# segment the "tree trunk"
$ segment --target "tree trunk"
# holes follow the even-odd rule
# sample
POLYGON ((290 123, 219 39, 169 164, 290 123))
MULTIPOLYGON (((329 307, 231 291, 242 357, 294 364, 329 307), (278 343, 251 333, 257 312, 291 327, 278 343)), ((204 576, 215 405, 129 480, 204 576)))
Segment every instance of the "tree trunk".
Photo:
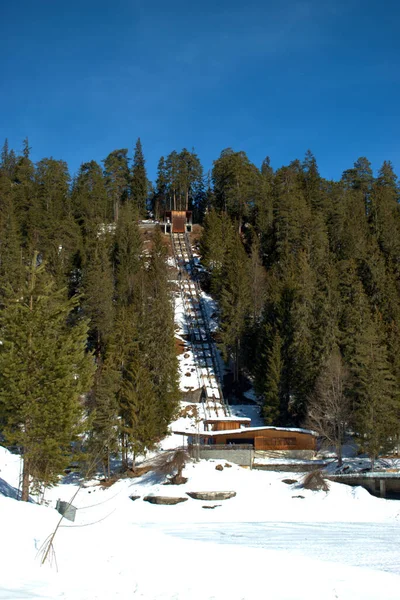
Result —
POLYGON ((337 451, 338 467, 340 467, 343 465, 342 450, 342 445, 340 441, 337 445, 337 451))
POLYGON ((340 422, 338 426, 337 439, 337 443, 336 447, 337 453, 338 463, 338 467, 340 467, 343 465, 342 454, 342 445, 344 441, 344 426, 342 429, 342 423, 340 422))
POLYGON ((29 469, 29 462, 28 460, 24 458, 23 461, 22 487, 21 500, 27 502, 29 501, 29 474, 30 476, 29 469))
POLYGON ((234 365, 234 382, 237 383, 239 382, 239 360, 240 344, 240 340, 237 339, 236 342, 235 352, 234 365))
POLYGON ((114 202, 114 222, 116 223, 118 222, 119 212, 119 199, 115 199, 114 202))
POLYGON ((121 437, 121 449, 122 465, 125 470, 129 469, 128 468, 127 451, 126 435, 123 433, 121 437))

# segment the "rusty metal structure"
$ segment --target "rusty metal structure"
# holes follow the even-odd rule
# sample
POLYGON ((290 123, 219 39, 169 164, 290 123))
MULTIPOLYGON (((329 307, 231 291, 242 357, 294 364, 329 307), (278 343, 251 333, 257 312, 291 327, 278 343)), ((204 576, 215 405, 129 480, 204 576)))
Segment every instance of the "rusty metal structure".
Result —
POLYGON ((164 215, 163 229, 165 234, 184 234, 192 230, 192 211, 182 211, 172 210, 170 211, 166 211, 164 215))

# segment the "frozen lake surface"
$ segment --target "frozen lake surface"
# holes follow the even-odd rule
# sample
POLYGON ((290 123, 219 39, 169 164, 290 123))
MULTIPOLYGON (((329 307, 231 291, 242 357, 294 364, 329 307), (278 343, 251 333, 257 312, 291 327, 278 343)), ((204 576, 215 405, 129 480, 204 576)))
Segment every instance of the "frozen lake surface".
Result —
POLYGON ((400 524, 384 523, 305 523, 290 522, 266 523, 255 522, 243 523, 202 523, 195 524, 157 524, 157 529, 168 535, 188 540, 194 540, 254 548, 259 548, 280 551, 295 556, 300 556, 354 566, 365 567, 400 574, 400 524))

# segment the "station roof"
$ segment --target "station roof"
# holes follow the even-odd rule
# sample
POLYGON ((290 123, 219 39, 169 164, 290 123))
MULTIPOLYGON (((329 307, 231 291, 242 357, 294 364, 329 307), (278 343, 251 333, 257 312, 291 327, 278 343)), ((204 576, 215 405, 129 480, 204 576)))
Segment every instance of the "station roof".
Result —
POLYGON ((233 416, 225 416, 217 417, 218 416, 214 417, 206 418, 205 421, 207 423, 229 422, 242 422, 244 423, 251 422, 251 418, 247 417, 233 416))
POLYGON ((209 438, 234 434, 248 434, 259 431, 272 430, 284 432, 292 432, 312 435, 313 436, 318 437, 319 434, 315 431, 301 428, 290 428, 270 426, 263 426, 259 427, 248 427, 241 429, 237 429, 217 431, 202 432, 192 431, 174 431, 173 433, 180 435, 198 435, 201 437, 205 437, 209 438))

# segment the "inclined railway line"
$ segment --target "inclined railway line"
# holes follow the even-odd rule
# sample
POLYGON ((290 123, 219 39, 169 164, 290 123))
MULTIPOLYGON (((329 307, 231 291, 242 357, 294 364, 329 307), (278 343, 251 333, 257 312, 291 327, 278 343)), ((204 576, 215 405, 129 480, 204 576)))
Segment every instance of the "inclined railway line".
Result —
POLYGON ((189 241, 185 234, 176 233, 171 235, 173 251, 176 264, 179 270, 178 279, 187 329, 190 338, 199 385, 204 391, 202 398, 205 418, 211 418, 229 416, 229 408, 224 400, 220 383, 219 365, 214 341, 212 338, 208 322, 208 318, 201 297, 199 284, 193 272, 193 257, 189 241))

